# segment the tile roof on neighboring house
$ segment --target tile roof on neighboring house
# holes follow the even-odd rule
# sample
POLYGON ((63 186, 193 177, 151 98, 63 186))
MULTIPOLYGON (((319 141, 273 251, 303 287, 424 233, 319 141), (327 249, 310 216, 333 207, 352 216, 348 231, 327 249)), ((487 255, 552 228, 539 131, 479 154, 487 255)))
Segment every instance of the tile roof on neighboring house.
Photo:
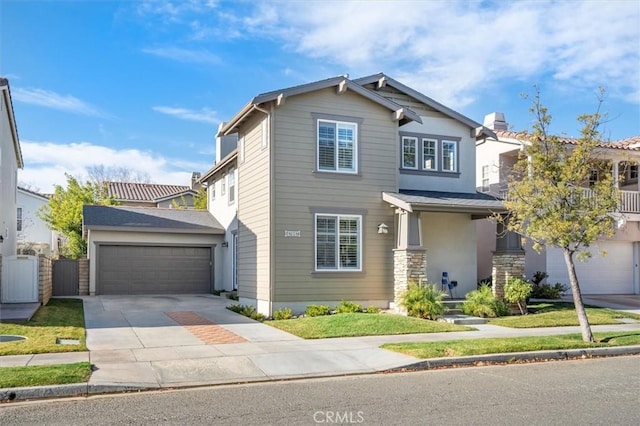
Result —
POLYGON ((186 194, 197 194, 189 186, 141 183, 107 182, 107 195, 121 201, 151 202, 155 202, 170 198, 177 197, 186 194))
MULTIPOLYGON (((621 140, 609 142, 601 141, 596 146, 600 148, 615 149, 634 151, 640 151, 640 136, 633 137, 621 140)), ((531 136, 531 135, 525 132, 518 132, 499 130, 494 130, 499 139, 503 138, 508 139, 512 139, 520 141, 529 141, 531 136)), ((579 139, 570 137, 556 135, 559 141, 567 144, 576 145, 579 139)))
POLYGON ((84 205, 83 210, 83 225, 84 229, 105 230, 127 230, 139 232, 156 232, 160 230, 164 232, 189 233, 224 234, 224 228, 207 210, 179 209, 120 206, 104 206, 84 205))
POLYGON ((52 194, 45 194, 25 188, 18 185, 17 189, 25 193, 33 195, 37 197, 44 198, 42 199, 49 200, 52 196, 52 194))

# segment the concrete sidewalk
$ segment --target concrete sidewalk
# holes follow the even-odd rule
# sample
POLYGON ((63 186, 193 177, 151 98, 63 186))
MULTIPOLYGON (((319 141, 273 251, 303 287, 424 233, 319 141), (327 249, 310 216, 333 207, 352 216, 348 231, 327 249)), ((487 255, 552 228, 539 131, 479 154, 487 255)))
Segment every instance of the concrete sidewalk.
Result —
MULTIPOLYGON (((165 305, 153 300, 155 310, 149 310, 150 305, 144 303, 126 307, 126 300, 89 298, 86 308, 87 338, 88 352, 8 356, 0 357, 0 366, 24 366, 89 361, 96 367, 88 384, 0 390, 0 399, 12 393, 15 399, 61 396, 136 389, 151 389, 358 374, 424 367, 424 360, 382 349, 378 346, 386 343, 439 341, 461 339, 554 335, 580 332, 579 327, 561 327, 526 329, 514 329, 490 325, 476 325, 477 331, 304 340, 261 323, 253 321, 224 309, 225 300, 191 300, 183 305, 172 302, 165 305), (205 343, 211 334, 195 337, 193 328, 227 332, 244 339, 238 343, 205 343), (183 309, 195 310, 199 319, 196 325, 181 325, 158 312, 184 312, 183 309)), ((616 331, 640 331, 640 321, 613 325, 592 326, 593 332, 616 331)), ((640 354, 640 346, 617 350, 617 354, 640 354)), ((459 362, 472 363, 474 358, 466 357, 459 362)), ((446 364, 456 363, 456 359, 447 358, 446 364)), ((477 360, 490 361, 487 356, 481 356, 477 360)), ((502 354, 512 359, 518 354, 502 354)), ((496 355, 495 360, 503 359, 496 355)))

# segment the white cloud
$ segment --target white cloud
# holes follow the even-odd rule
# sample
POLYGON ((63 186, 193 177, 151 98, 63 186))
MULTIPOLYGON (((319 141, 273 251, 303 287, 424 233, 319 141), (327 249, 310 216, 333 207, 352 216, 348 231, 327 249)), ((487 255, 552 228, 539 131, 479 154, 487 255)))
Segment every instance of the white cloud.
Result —
POLYGON ((243 23, 246 34, 262 37, 266 35, 279 40, 294 51, 334 66, 346 67, 353 76, 383 71, 454 108, 465 106, 503 82, 523 80, 533 83, 545 76, 550 76, 563 86, 592 90, 598 86, 605 86, 612 95, 638 104, 640 97, 640 79, 637 74, 640 63, 640 10, 635 1, 615 0, 609 1, 568 2, 534 1, 504 2, 477 2, 461 1, 429 2, 401 1, 377 2, 366 5, 362 2, 341 2, 338 8, 334 2, 319 1, 261 3, 252 14, 229 22, 243 23))
POLYGON ((52 192, 56 184, 64 186, 66 182, 65 173, 82 178, 86 177, 86 167, 102 164, 106 167, 126 168, 144 175, 148 175, 153 183, 184 185, 190 184, 191 171, 204 171, 210 167, 212 163, 198 162, 175 158, 170 158, 151 152, 134 149, 116 149, 87 142, 73 143, 58 143, 43 141, 21 140, 21 147, 26 163, 24 169, 19 172, 19 182, 44 193, 52 192))
POLYGON ((32 89, 16 88, 12 90, 12 98, 19 102, 41 106, 48 108, 69 112, 81 115, 92 116, 97 117, 106 118, 109 116, 102 112, 96 107, 73 96, 69 95, 62 95, 54 92, 41 89, 32 89))
POLYGON ((194 50, 172 47, 160 47, 156 48, 146 48, 142 49, 143 52, 149 54, 185 63, 192 63, 216 65, 220 64, 221 62, 220 58, 214 54, 208 51, 202 49, 194 50))
POLYGON ((203 108, 199 110, 191 110, 183 108, 179 108, 163 106, 156 106, 151 109, 157 112, 175 117, 179 119, 218 125, 221 121, 217 116, 217 112, 207 108, 203 108))

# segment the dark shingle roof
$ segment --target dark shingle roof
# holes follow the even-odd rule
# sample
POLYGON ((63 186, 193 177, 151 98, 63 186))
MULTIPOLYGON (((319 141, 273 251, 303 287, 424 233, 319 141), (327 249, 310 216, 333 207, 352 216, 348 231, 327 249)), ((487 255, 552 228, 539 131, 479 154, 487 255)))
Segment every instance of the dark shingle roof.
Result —
POLYGON ((505 210, 501 200, 488 194, 476 192, 472 193, 442 192, 438 191, 402 190, 396 193, 383 193, 383 199, 388 202, 409 211, 418 210, 447 211, 455 211, 473 213, 477 213, 494 211, 496 212, 505 210))
POLYGON ((129 201, 154 202, 167 197, 176 196, 189 192, 193 192, 189 186, 142 183, 112 182, 107 182, 107 195, 121 201, 129 201))
POLYGON ((224 228, 207 210, 174 209, 121 206, 104 206, 84 205, 83 210, 83 226, 87 229, 111 229, 116 228, 134 231, 154 230, 164 230, 176 232, 195 233, 224 234, 224 228))

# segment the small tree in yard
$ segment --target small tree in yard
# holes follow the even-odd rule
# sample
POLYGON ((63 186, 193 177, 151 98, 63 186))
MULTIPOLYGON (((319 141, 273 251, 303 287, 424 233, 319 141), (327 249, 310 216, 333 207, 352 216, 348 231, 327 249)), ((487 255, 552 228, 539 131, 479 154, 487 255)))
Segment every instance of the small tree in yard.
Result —
POLYGON ((62 250, 62 255, 72 258, 78 258, 87 253, 87 247, 82 235, 83 213, 83 205, 114 205, 115 201, 107 197, 104 187, 96 183, 88 182, 81 184, 74 176, 67 175, 67 184, 66 188, 56 184, 54 193, 49 200, 48 204, 44 205, 38 213, 39 217, 48 224, 51 229, 57 231, 66 236, 66 243, 62 250))
POLYGON ((534 250, 540 251, 543 246, 561 248, 567 268, 575 307, 579 321, 583 340, 590 343, 594 340, 582 299, 574 262, 576 258, 582 260, 590 257, 589 246, 600 237, 613 235, 615 220, 613 214, 617 212, 619 195, 613 177, 611 165, 597 159, 597 148, 601 138, 599 130, 603 117, 600 113, 603 92, 601 90, 596 113, 581 115, 578 119, 582 124, 581 136, 571 145, 548 133, 551 117, 541 102, 539 91, 535 96, 531 110, 535 117, 532 134, 511 174, 508 186, 508 196, 504 203, 510 212, 507 217, 498 218, 510 230, 519 233, 532 241, 534 250), (590 179, 595 169, 598 173, 598 180, 594 182, 590 179))

